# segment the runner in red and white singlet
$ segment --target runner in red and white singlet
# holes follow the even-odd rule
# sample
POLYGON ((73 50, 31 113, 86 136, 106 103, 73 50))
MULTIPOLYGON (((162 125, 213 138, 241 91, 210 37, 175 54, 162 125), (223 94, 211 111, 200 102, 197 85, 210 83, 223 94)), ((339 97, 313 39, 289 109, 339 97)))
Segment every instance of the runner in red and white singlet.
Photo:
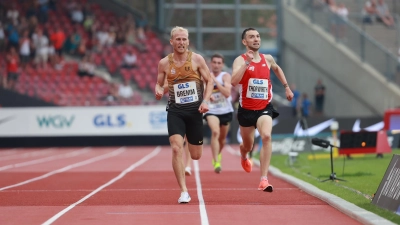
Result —
POLYGON ((248 152, 253 148, 255 131, 256 127, 262 140, 262 147, 260 151, 260 164, 261 180, 257 190, 269 192, 273 192, 273 187, 268 181, 267 175, 272 153, 271 135, 272 131, 272 119, 280 115, 273 107, 271 103, 272 97, 272 85, 270 81, 270 69, 272 69, 285 88, 286 97, 290 102, 294 96, 288 85, 284 74, 282 70, 276 63, 273 57, 269 55, 260 54, 258 51, 261 45, 261 40, 259 32, 253 28, 246 28, 242 34, 242 42, 246 49, 246 53, 238 57, 234 60, 232 77, 231 81, 234 86, 239 85, 239 105, 237 117, 243 142, 240 144, 241 160, 241 165, 246 172, 251 172, 252 168, 252 163, 247 157, 248 152))
MULTIPOLYGON (((257 110, 262 110, 271 102, 273 93, 272 92, 272 86, 270 80, 270 70, 268 65, 263 54, 259 54, 261 61, 257 63, 255 62, 251 62, 244 74, 240 82, 241 87, 239 87, 239 91, 240 95, 239 102, 242 107, 246 109, 257 110)), ((246 55, 242 54, 243 59, 246 60, 246 55)))

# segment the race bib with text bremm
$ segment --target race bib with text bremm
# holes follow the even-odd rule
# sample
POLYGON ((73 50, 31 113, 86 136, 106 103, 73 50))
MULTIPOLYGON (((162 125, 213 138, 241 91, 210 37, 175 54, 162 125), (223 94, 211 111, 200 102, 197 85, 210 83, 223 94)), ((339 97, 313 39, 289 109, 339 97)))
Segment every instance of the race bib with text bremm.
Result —
POLYGON ((257 99, 267 100, 268 98, 268 80, 266 79, 260 79, 250 78, 248 82, 248 88, 246 97, 248 98, 257 99))
POLYGON ((193 80, 192 82, 188 82, 184 83, 174 84, 175 103, 180 104, 185 104, 195 102, 199 100, 198 98, 196 84, 193 80))
POLYGON ((222 108, 227 106, 227 102, 225 96, 223 96, 221 92, 217 92, 212 94, 213 98, 213 99, 210 103, 209 108, 211 109, 215 109, 222 108))

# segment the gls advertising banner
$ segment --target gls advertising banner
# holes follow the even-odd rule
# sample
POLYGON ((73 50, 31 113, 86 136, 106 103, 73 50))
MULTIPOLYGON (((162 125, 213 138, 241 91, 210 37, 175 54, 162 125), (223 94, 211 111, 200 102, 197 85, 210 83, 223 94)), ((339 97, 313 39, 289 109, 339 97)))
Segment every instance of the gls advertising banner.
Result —
POLYGON ((30 108, 6 108, 0 109, 0 137, 40 136, 98 136, 127 135, 167 135, 167 113, 164 106, 137 106, 133 107, 52 107, 30 108))

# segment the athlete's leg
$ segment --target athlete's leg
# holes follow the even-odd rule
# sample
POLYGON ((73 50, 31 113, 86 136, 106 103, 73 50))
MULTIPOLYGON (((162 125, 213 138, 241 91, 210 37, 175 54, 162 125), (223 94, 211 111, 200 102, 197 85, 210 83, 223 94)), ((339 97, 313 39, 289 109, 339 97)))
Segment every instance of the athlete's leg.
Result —
POLYGON ((240 151, 242 159, 246 159, 247 157, 247 153, 250 152, 254 143, 254 139, 255 127, 253 126, 246 127, 240 126, 240 131, 242 138, 243 142, 240 145, 240 151))
POLYGON ((226 142, 226 138, 229 131, 230 126, 229 122, 227 125, 221 125, 220 127, 219 144, 219 153, 217 154, 221 154, 223 148, 226 142))
POLYGON ((211 146, 213 162, 218 162, 218 155, 220 151, 220 144, 219 140, 220 134, 220 121, 218 117, 214 115, 208 115, 207 118, 207 122, 209 127, 211 131, 211 139, 210 146, 211 146))
POLYGON ((183 156, 184 147, 183 146, 184 138, 179 134, 175 134, 171 136, 170 135, 169 139, 172 150, 172 164, 175 175, 181 190, 181 192, 187 192, 187 189, 185 181, 184 165, 183 156))
POLYGON ((190 176, 191 174, 191 167, 192 159, 190 155, 188 144, 186 136, 185 137, 185 142, 184 146, 185 158, 186 163, 185 166, 185 175, 186 175, 190 176))
POLYGON ((260 153, 260 168, 261 176, 267 176, 271 158, 272 154, 272 143, 271 139, 272 125, 272 119, 271 117, 267 115, 262 115, 264 116, 259 117, 257 121, 257 127, 260 134, 260 137, 262 141, 262 145, 260 153))

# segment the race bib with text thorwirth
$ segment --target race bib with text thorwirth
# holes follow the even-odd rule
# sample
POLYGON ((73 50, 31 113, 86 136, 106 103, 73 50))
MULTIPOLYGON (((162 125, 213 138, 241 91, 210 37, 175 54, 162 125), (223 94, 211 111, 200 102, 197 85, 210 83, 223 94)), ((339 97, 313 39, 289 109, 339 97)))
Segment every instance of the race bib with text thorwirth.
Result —
POLYGON ((177 84, 174 85, 175 103, 180 104, 185 104, 195 102, 199 100, 198 97, 197 91, 196 84, 193 80, 192 82, 181 83, 177 84))
POLYGON ((256 99, 267 100, 268 98, 268 80, 266 79, 262 79, 250 78, 248 82, 248 88, 246 96, 248 98, 256 99))

